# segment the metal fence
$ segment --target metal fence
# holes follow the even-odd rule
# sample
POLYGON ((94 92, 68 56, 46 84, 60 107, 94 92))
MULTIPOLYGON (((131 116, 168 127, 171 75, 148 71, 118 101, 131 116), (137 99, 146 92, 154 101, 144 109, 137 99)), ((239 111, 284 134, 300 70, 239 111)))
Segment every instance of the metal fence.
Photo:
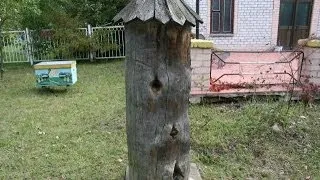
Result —
POLYGON ((5 63, 27 62, 28 62, 28 51, 27 44, 28 44, 26 40, 27 36, 26 31, 10 31, 8 32, 2 32, 2 35, 0 41, 2 41, 3 47, 3 51, 2 55, 5 63))
POLYGON ((301 51, 291 51, 269 52, 261 52, 229 51, 230 52, 222 51, 213 51, 211 59, 210 76, 210 80, 211 90, 218 92, 222 90, 236 90, 239 92, 244 89, 261 89, 273 91, 279 91, 283 88, 290 87, 300 81, 301 70, 303 65, 304 53, 301 51))
POLYGON ((93 56, 97 59, 104 59, 105 57, 114 58, 125 57, 125 53, 124 32, 124 26, 114 26, 110 27, 96 27, 92 28, 91 36, 94 41, 99 45, 103 45, 105 47, 100 47, 96 48, 93 52, 93 56))
POLYGON ((8 31, 2 32, 2 39, 0 39, 3 45, 3 53, 4 63, 30 62, 32 65, 34 62, 60 60, 68 59, 83 60, 104 59, 125 58, 124 26, 91 27, 89 24, 87 28, 80 28, 76 30, 65 30, 61 31, 49 30, 42 30, 36 31, 27 29, 22 31, 8 31))

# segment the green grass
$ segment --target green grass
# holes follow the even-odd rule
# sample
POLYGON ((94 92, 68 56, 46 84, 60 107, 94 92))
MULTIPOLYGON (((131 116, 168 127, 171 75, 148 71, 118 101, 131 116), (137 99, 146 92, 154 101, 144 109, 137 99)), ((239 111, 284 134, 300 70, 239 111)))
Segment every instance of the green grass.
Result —
POLYGON ((288 111, 285 102, 270 102, 256 103, 238 105, 235 107, 231 105, 215 105, 193 106, 191 109, 193 159, 201 165, 205 179, 245 179, 249 178, 256 179, 304 179, 309 176, 315 179, 320 179, 320 119, 319 105, 305 112, 303 106, 295 103, 288 111), (276 124, 281 128, 280 132, 273 130, 272 126, 276 124))
MULTIPOLYGON (((4 80, 0 82, 0 179, 122 179, 127 162, 127 153, 125 127, 125 101, 124 78, 124 61, 111 61, 96 63, 81 63, 77 64, 79 81, 67 90, 61 89, 52 90, 36 89, 34 76, 32 68, 27 65, 7 64, 4 80)), ((258 103, 207 105, 192 105, 190 108, 192 160, 200 166, 202 175, 206 179, 243 179, 247 178, 260 179, 304 179, 309 176, 315 179, 320 179, 320 119, 319 105, 305 111, 301 104, 294 104, 288 111, 284 103, 271 101, 258 103), (273 131, 271 127, 277 123, 283 131, 279 132, 273 131)))
POLYGON ((125 114, 125 103, 123 65, 121 61, 111 63, 97 64, 78 64, 79 83, 67 90, 48 91, 35 89, 35 80, 32 68, 26 66, 15 68, 7 67, 4 80, 0 88, 0 102, 1 106, 0 115, 0 179, 15 179, 30 178, 34 179, 53 178, 95 179, 106 177, 113 179, 119 179, 124 172, 126 161, 125 114), (122 158, 125 162, 118 162, 122 158))

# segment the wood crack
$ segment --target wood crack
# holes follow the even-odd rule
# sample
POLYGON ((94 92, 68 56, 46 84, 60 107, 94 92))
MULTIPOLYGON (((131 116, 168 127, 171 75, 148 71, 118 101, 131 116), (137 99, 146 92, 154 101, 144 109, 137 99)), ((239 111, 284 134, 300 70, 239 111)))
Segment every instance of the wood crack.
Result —
POLYGON ((137 64, 138 63, 140 65, 141 65, 150 69, 152 69, 151 65, 147 64, 144 62, 139 60, 135 60, 137 64))
POLYGON ((176 162, 174 169, 173 176, 173 180, 179 180, 184 179, 184 176, 182 171, 178 164, 178 162, 176 162))

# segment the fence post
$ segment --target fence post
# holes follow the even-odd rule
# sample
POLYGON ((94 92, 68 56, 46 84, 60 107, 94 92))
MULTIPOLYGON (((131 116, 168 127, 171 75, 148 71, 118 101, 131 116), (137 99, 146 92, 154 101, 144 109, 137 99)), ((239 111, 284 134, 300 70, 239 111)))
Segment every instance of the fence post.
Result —
MULTIPOLYGON (((90 39, 91 39, 93 32, 92 27, 89 23, 87 27, 87 31, 88 33, 87 34, 90 39)), ((90 40, 90 44, 89 48, 90 46, 89 53, 89 60, 92 61, 93 61, 94 57, 94 55, 92 51, 92 46, 91 48, 92 45, 90 40)))
POLYGON ((34 64, 32 56, 32 45, 30 37, 30 33, 28 28, 27 27, 25 31, 27 46, 26 44, 27 48, 26 46, 27 52, 27 54, 26 54, 28 61, 32 65, 34 64))

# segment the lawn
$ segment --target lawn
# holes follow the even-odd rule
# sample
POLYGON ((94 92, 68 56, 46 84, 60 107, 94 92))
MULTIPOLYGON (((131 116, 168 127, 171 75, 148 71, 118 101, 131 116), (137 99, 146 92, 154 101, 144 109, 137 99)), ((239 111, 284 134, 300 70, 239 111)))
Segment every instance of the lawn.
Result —
MULTIPOLYGON (((79 81, 73 86, 67 89, 48 90, 35 88, 35 81, 32 68, 28 65, 6 65, 5 77, 0 86, 0 179, 122 179, 127 162, 127 153, 125 127, 124 61, 119 60, 106 62, 82 63, 77 64, 79 81)), ((204 179, 302 179, 310 178, 320 179, 320 119, 319 105, 305 108, 299 103, 292 104, 288 110, 286 102, 263 101, 251 100, 230 104, 207 104, 190 106, 192 161, 198 164, 204 179), (271 128, 276 124, 278 128, 271 128)))

